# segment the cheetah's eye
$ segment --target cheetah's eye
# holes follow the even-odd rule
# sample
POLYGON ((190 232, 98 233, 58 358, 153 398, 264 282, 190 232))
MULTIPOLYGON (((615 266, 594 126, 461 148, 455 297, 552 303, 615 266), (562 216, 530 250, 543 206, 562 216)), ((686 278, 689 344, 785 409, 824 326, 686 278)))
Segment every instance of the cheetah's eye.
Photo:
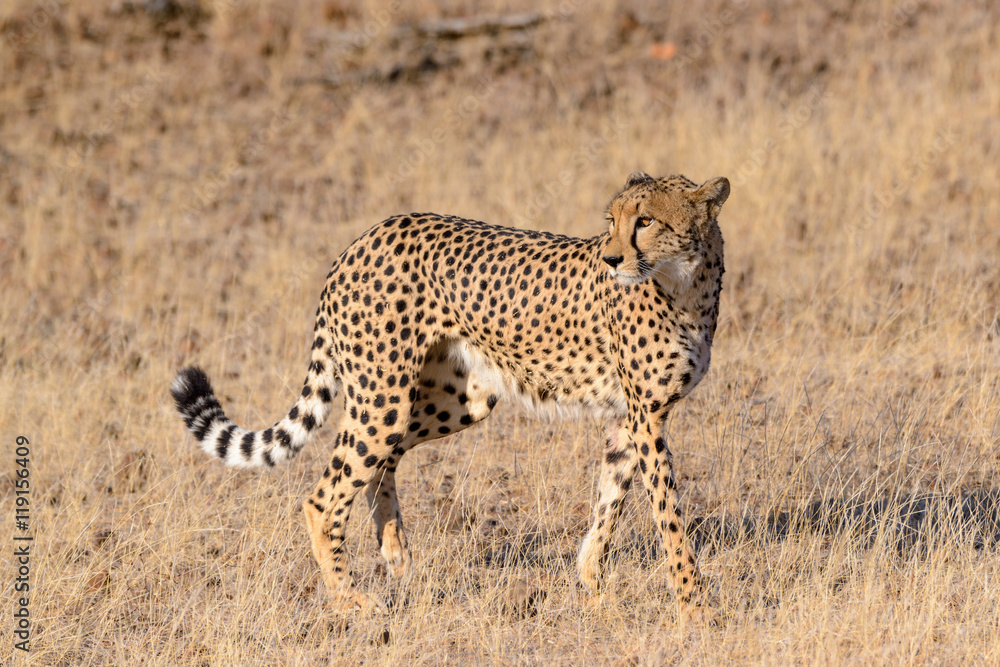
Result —
POLYGON ((636 227, 641 228, 645 228, 652 224, 653 220, 651 217, 645 216, 640 216, 636 221, 636 227))

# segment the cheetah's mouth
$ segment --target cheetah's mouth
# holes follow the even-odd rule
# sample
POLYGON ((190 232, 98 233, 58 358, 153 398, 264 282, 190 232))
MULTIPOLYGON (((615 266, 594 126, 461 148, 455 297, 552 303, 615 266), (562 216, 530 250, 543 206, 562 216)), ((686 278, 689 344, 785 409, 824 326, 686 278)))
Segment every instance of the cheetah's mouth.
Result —
POLYGON ((611 269, 610 272, 612 277, 618 282, 623 285, 631 285, 640 283, 646 280, 648 276, 637 273, 625 273, 619 270, 611 269))

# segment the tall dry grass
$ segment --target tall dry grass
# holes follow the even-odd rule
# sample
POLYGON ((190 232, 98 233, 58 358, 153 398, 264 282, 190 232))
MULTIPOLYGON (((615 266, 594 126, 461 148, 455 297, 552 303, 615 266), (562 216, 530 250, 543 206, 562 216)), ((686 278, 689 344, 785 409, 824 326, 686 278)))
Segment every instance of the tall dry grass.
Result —
POLYGON ((405 25, 479 13, 531 11, 533 2, 413 3, 388 9, 375 2, 162 3, 184 11, 155 13, 152 4, 14 3, 0 8, 0 288, 0 415, 5 443, 26 434, 33 447, 33 663, 346 664, 358 663, 587 664, 996 664, 1000 659, 996 605, 1000 334, 1000 64, 996 9, 981 3, 708 3, 699 9, 646 3, 554 3, 535 29, 455 40, 422 40, 405 25), (399 603, 386 619, 340 618, 328 611, 297 510, 326 457, 324 433, 292 464, 271 474, 226 470, 193 448, 169 402, 167 386, 180 364, 206 365, 232 418, 248 426, 268 423, 286 410, 305 371, 311 320, 328 262, 364 228, 393 213, 424 209, 584 236, 602 231, 601 208, 629 171, 731 178, 734 191, 721 216, 727 268, 713 370, 671 419, 670 438, 688 512, 728 620, 720 629, 678 625, 644 498, 631 500, 614 549, 606 593, 590 598, 575 589, 573 563, 593 499, 600 424, 538 421, 507 407, 482 426, 411 452, 400 467, 400 495, 414 552, 414 575, 396 587, 385 579, 365 517, 353 521, 351 547, 363 585, 399 603))

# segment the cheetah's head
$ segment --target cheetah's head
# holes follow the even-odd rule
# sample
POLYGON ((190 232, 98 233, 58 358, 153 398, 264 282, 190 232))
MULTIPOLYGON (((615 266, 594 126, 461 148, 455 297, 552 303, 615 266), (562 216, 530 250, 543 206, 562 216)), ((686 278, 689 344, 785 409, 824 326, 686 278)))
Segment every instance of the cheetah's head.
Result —
POLYGON ((610 274, 622 284, 636 284, 655 274, 662 274, 677 282, 687 283, 704 257, 703 246, 714 236, 719 234, 716 217, 731 191, 727 178, 714 178, 699 187, 681 175, 655 179, 644 173, 638 172, 630 175, 623 190, 611 201, 606 215, 610 226, 610 237, 603 251, 603 259, 610 267, 610 274))

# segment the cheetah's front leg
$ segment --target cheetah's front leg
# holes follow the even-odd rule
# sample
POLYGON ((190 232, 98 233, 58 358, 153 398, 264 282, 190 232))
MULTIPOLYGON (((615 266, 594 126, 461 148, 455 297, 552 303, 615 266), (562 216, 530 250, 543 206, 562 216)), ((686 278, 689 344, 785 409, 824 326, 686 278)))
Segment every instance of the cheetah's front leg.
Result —
POLYGON ((672 463, 672 455, 667 447, 663 419, 644 419, 630 416, 629 420, 637 455, 640 474, 652 504, 653 514, 661 536, 662 545, 669 564, 669 576, 683 614, 690 614, 692 603, 696 606, 702 603, 701 596, 703 588, 702 576, 696 564, 694 551, 686 537, 684 524, 682 519, 672 463))
POLYGON ((594 510, 594 521, 581 546, 577 563, 578 575, 583 586, 593 592, 597 590, 602 580, 611 540, 622 510, 624 498, 631 486, 638 463, 635 447, 618 426, 610 428, 602 457, 597 501, 594 510))

